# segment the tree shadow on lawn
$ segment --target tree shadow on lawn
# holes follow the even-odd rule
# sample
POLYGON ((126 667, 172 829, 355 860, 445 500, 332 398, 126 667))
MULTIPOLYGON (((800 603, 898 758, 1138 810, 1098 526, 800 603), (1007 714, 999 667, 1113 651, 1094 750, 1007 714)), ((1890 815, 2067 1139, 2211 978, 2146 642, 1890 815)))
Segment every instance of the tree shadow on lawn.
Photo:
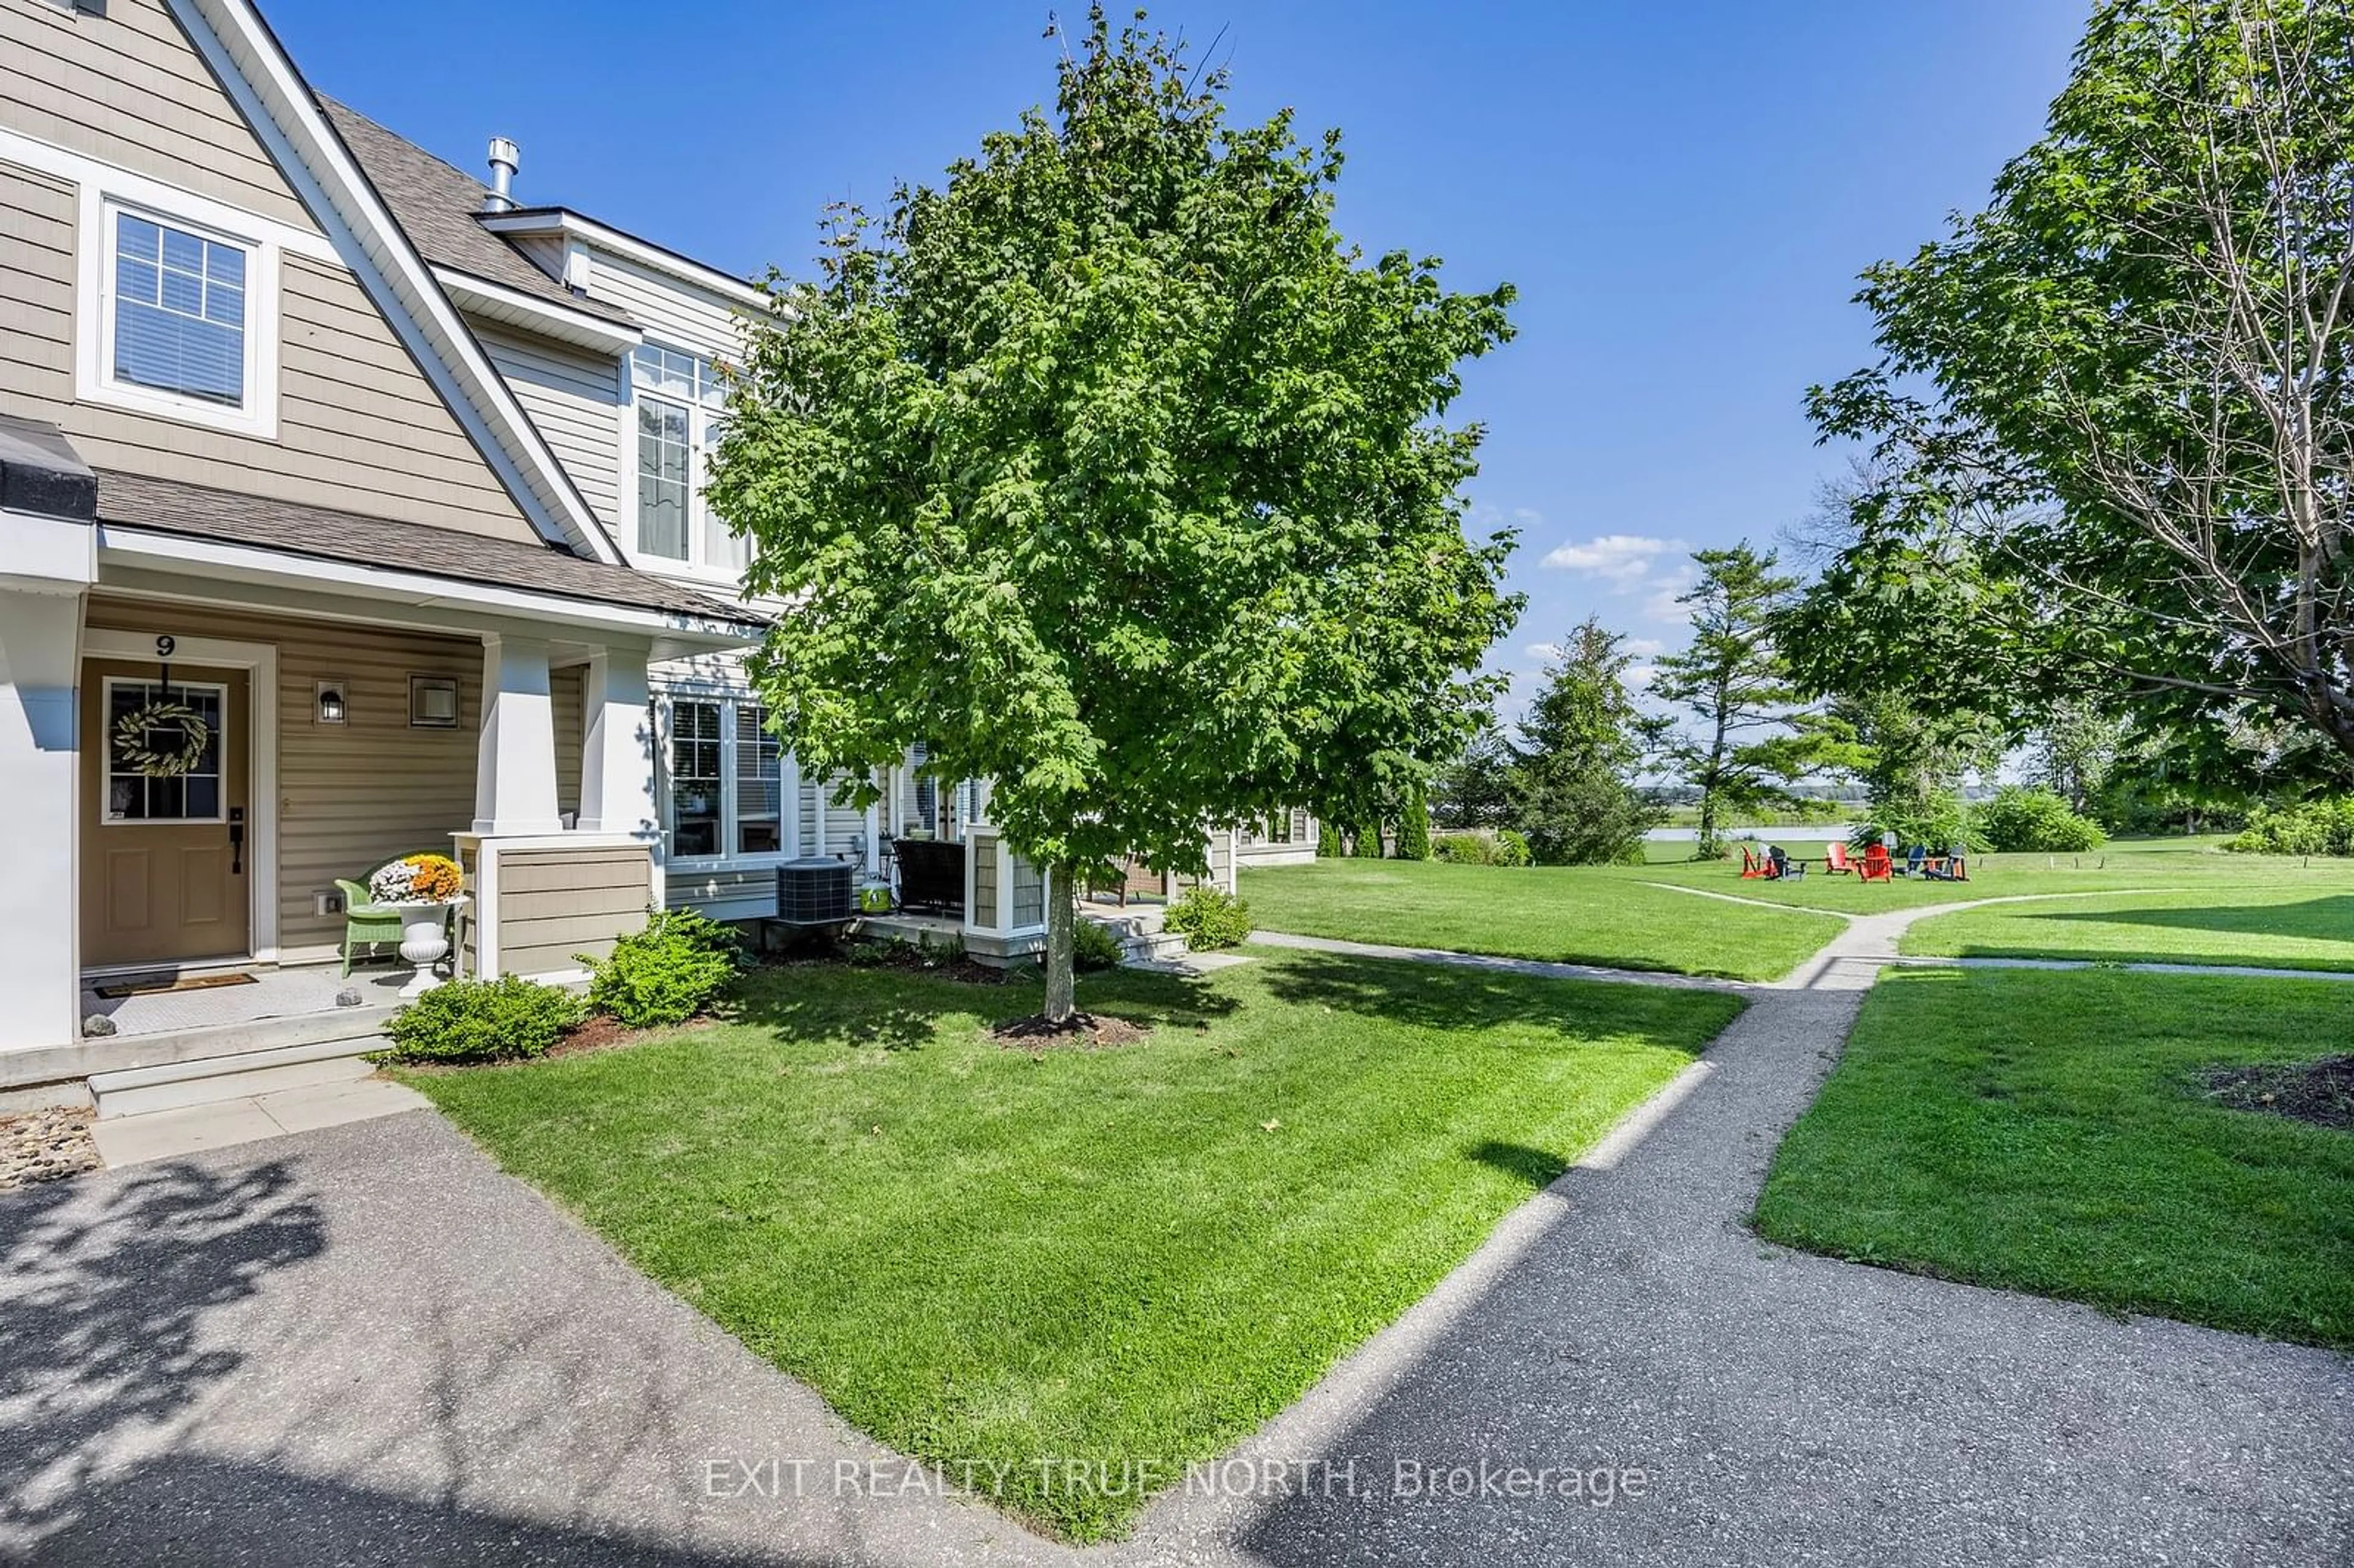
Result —
MULTIPOLYGON (((2110 909, 2050 909, 2009 914, 2010 920, 2089 925, 2135 926, 2161 929, 2348 943, 2344 960, 2354 965, 2354 895, 2338 895, 2284 904, 2110 909)), ((2126 960, 2118 949, 2073 947, 2056 934, 2052 941, 1967 942, 1957 944, 1961 957, 2041 957, 2095 962, 2126 960)), ((2274 957, 2243 950, 2236 952, 2150 952, 2148 959, 2170 963, 2296 967, 2297 954, 2274 957)))
POLYGON ((1488 1139, 1470 1146, 1465 1151, 1469 1159, 1521 1181, 1532 1191, 1541 1191, 1550 1186, 1570 1169, 1570 1162, 1559 1154, 1521 1144, 1488 1139))
POLYGON ((1268 966, 1266 981, 1269 992, 1287 1003, 1354 1012, 1416 1028, 1469 1031, 1512 1023, 1534 1023, 1577 1033, 1596 1022, 1608 1033, 1661 1033, 1660 1044, 1694 1054, 1741 1011, 1739 1000, 1722 991, 1533 977, 1490 969, 1298 950, 1268 966), (1722 1020, 1701 1039, 1693 1038, 1687 1021, 1714 1012, 1722 1020))
MULTIPOLYGON (((919 1049, 936 1038, 945 1020, 976 1016, 988 1027, 1037 1012, 1044 989, 1035 980, 1017 978, 999 986, 958 982, 896 969, 811 965, 764 969, 746 981, 736 1001, 732 1022, 765 1030, 779 1040, 899 1051, 919 1049)), ((1236 1000, 1192 977, 1124 970, 1080 976, 1077 1002, 1082 1009, 1117 1016, 1148 1030, 1204 1028, 1237 1010, 1236 1000)))

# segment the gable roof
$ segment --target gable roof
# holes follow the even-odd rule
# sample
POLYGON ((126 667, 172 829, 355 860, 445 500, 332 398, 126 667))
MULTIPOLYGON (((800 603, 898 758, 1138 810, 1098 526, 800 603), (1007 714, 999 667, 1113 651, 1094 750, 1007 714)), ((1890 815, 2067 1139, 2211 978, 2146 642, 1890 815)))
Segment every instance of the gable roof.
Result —
POLYGON ((319 93, 319 102, 402 228, 429 262, 524 293, 549 305, 578 311, 623 327, 638 324, 622 308, 567 288, 475 220, 490 191, 481 181, 334 99, 319 93))
POLYGON ((372 183, 250 0, 165 0, 166 5, 362 285, 528 519, 550 542, 612 565, 623 556, 459 313, 453 302, 372 183))

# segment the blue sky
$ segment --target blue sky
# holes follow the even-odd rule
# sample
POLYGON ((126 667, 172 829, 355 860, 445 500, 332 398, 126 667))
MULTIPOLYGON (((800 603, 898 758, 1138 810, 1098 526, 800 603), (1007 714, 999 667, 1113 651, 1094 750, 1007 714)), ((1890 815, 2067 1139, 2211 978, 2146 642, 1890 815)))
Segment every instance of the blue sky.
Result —
MULTIPOLYGON (((2085 15, 2082 0, 1973 0, 1963 5, 1863 0, 1689 0, 1673 7, 1630 0, 1443 7, 1386 0, 1270 5, 1235 0, 1171 0, 1152 16, 1230 59, 1237 114, 1294 107, 1305 130, 1342 127, 1349 150, 1339 221, 1363 248, 1441 254, 1455 287, 1519 286, 1516 342, 1472 368, 1458 412, 1490 426, 1474 518, 1522 529, 1513 577, 1532 604, 1495 662, 1521 673, 1542 663, 1537 649, 1593 611, 1649 650, 1681 641, 1672 598, 1689 547, 1772 536, 1804 515, 1841 456, 1813 447, 1801 394, 1870 357, 1866 317, 1848 302, 1860 268, 1936 236, 1948 211, 1978 207, 2000 163, 2036 138, 2085 15)), ((514 136, 525 153, 518 196, 568 206, 733 270, 805 270, 823 204, 844 196, 881 206, 896 178, 925 179, 1054 90, 1044 4, 705 5, 671 9, 610 0, 415 0, 387 7, 339 0, 264 0, 265 10, 313 83, 462 166, 478 169, 489 134, 514 136)))

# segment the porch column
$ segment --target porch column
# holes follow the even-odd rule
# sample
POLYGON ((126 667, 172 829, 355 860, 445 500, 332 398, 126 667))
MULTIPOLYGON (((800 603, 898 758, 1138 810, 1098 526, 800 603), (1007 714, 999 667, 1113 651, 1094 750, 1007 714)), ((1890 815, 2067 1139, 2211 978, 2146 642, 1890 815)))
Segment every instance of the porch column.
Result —
POLYGON ((579 827, 582 831, 623 833, 652 839, 659 836, 660 821, 655 791, 654 748, 649 713, 649 688, 644 651, 610 648, 588 661, 583 676, 583 746, 579 827))
POLYGON ((483 836, 562 832, 557 783, 548 650, 546 641, 485 634, 482 719, 478 752, 476 813, 472 831, 483 836))
POLYGON ((76 699, 84 601, 80 592, 34 590, 0 580, 0 800, 5 800, 9 870, 0 882, 0 1050, 68 1044, 79 1039, 79 768, 76 699))

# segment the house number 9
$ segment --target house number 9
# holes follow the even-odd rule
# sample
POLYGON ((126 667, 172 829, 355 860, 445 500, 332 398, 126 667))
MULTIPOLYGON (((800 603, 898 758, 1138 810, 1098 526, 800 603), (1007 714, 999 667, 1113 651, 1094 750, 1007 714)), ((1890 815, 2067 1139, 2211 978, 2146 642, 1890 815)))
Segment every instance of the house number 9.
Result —
POLYGON ((169 635, 160 635, 155 640, 156 655, 160 659, 169 658, 176 650, 176 640, 169 635))

